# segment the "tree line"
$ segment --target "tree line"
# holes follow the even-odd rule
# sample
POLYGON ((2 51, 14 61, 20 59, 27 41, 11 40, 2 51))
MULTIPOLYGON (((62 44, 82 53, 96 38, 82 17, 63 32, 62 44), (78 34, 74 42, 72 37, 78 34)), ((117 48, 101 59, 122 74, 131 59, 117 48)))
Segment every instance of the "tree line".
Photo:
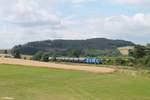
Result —
POLYGON ((129 56, 136 58, 135 59, 135 64, 138 66, 145 66, 150 67, 150 44, 147 44, 147 46, 136 45, 134 49, 129 51, 129 56))
MULTIPOLYGON (((48 58, 51 57, 58 57, 62 56, 71 57, 101 57, 103 60, 104 64, 111 64, 118 65, 135 66, 143 66, 150 67, 150 44, 145 45, 147 46, 137 45, 136 44, 133 50, 129 50, 129 53, 128 57, 124 58, 125 57, 121 57, 121 55, 117 49, 107 50, 100 50, 90 49, 80 50, 76 49, 60 50, 55 50, 43 51, 39 51, 33 55, 32 59, 34 60, 43 61, 48 61, 48 58), (108 58, 110 57, 115 57, 112 59, 108 58), (106 55, 106 58, 102 58, 105 57, 106 55)), ((21 52, 18 45, 11 50, 12 55, 16 58, 21 58, 21 52)))

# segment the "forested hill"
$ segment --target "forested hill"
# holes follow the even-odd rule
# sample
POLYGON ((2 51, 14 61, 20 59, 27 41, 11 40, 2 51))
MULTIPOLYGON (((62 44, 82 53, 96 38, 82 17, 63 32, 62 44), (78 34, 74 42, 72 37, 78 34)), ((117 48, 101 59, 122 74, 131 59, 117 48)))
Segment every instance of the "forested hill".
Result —
POLYGON ((114 40, 103 38, 92 38, 94 39, 80 40, 50 40, 40 41, 30 42, 26 44, 22 45, 21 45, 18 47, 22 53, 27 54, 33 54, 38 51, 41 50, 47 51, 48 50, 59 50, 76 49, 81 49, 79 50, 88 49, 95 49, 99 50, 114 49, 119 47, 128 46, 132 46, 135 44, 129 41, 119 40, 114 40))

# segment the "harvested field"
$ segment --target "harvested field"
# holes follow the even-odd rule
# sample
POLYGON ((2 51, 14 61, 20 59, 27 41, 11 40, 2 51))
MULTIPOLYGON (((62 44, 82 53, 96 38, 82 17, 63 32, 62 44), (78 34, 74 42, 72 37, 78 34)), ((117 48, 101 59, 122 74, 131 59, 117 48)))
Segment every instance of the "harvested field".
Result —
POLYGON ((28 60, 16 59, 4 58, 0 58, 0 64, 7 64, 22 65, 32 66, 41 67, 56 68, 61 69, 74 70, 78 70, 91 72, 98 73, 111 73, 116 71, 116 69, 114 68, 101 67, 91 66, 93 67, 82 65, 83 66, 77 65, 71 65, 61 64, 49 63, 36 61, 28 60))

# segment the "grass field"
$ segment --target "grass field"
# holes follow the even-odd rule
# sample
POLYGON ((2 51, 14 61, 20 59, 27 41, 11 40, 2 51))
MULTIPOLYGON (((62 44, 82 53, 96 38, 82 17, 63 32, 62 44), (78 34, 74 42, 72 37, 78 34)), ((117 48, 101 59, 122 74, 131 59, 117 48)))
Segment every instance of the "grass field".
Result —
POLYGON ((4 97, 9 97, 9 100, 10 100, 10 98, 14 100, 150 100, 150 79, 148 76, 140 75, 133 75, 129 73, 125 72, 117 72, 110 74, 99 74, 86 72, 78 71, 60 70, 56 69, 42 68, 37 68, 28 66, 8 65, 0 65, 0 100, 4 100, 4 97))

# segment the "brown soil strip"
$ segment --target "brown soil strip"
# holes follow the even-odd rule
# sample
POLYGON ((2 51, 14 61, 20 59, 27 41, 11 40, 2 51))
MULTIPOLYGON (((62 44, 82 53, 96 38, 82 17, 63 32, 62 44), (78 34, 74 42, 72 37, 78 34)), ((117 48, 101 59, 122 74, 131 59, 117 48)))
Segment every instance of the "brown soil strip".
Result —
POLYGON ((90 72, 101 73, 111 73, 116 71, 116 70, 115 68, 99 67, 93 66, 89 66, 81 65, 83 66, 77 65, 71 65, 61 64, 49 63, 36 61, 28 60, 17 59, 5 58, 0 58, 0 64, 8 64, 23 65, 31 66, 40 67, 55 68, 61 69, 74 70, 86 71, 90 72))

